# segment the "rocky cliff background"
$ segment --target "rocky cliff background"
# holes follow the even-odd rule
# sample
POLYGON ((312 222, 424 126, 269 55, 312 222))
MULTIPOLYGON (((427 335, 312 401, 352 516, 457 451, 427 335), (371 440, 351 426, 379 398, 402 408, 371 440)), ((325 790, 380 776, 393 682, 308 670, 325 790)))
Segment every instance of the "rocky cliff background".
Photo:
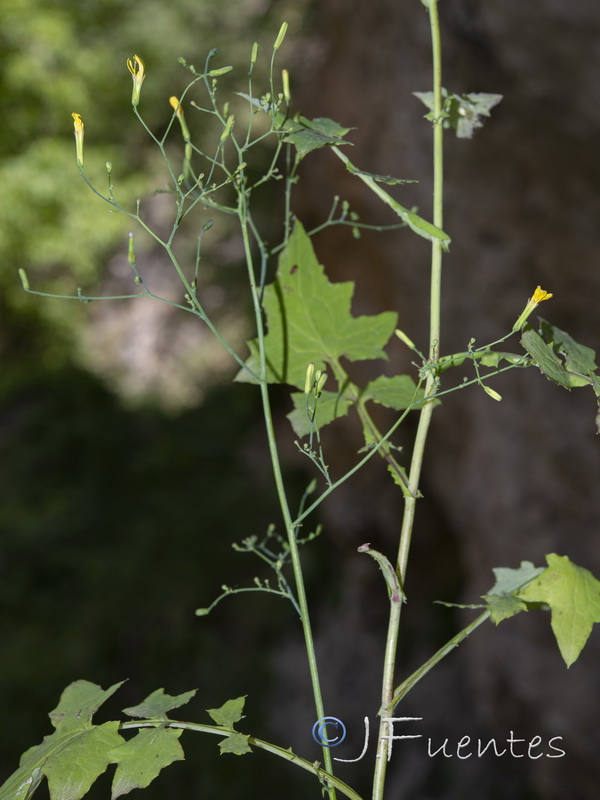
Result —
MULTIPOLYGON (((454 239, 444 263, 443 352, 463 350, 471 336, 480 344, 502 336, 538 283, 555 295, 539 312, 583 343, 598 349, 600 280, 600 162, 596 153, 600 126, 600 93, 596 78, 600 64, 600 10, 586 0, 548 2, 534 7, 512 0, 497 4, 465 0, 442 0, 441 7, 445 88, 457 92, 494 92, 505 96, 486 124, 469 142, 446 135, 446 229, 454 239)), ((517 566, 523 558, 543 565, 543 553, 559 552, 599 574, 600 452, 594 424, 596 409, 593 393, 568 393, 531 371, 501 376, 494 384, 505 400, 498 404, 476 389, 450 395, 436 413, 430 442, 407 590, 409 631, 429 628, 435 641, 446 611, 425 610, 420 597, 457 586, 461 602, 472 602, 489 587, 492 566, 517 566)), ((425 717, 423 725, 440 736, 480 735, 563 736, 567 755, 559 760, 450 759, 431 773, 432 760, 416 751, 396 762, 389 797, 449 798, 463 797, 593 798, 599 775, 595 755, 600 744, 597 716, 600 705, 597 674, 600 640, 595 632, 581 661, 566 672, 544 620, 530 614, 478 633, 454 654, 437 678, 432 675, 396 713, 425 717)), ((327 116, 354 127, 352 161, 369 171, 421 180, 417 188, 406 186, 397 197, 428 215, 431 204, 430 135, 421 104, 410 93, 430 88, 428 19, 423 5, 382 0, 349 6, 340 0, 324 0, 313 6, 314 33, 301 76, 302 105, 307 116, 327 116)), ((317 240, 318 257, 341 277, 353 276, 360 288, 360 309, 398 308, 401 328, 426 347, 428 269, 427 246, 409 233, 363 236, 358 243, 337 230, 317 240)), ((330 515, 340 546, 393 540, 401 501, 390 499, 383 481, 345 491, 330 515)), ((344 701, 371 694, 370 681, 378 677, 363 655, 372 648, 372 620, 365 611, 381 588, 368 582, 359 601, 349 602, 345 632, 324 644, 331 661, 337 664, 336 645, 343 643, 355 655, 356 671, 340 665, 331 683, 345 686, 344 701)), ((327 209, 322 188, 335 179, 342 182, 340 193, 365 220, 381 213, 376 201, 330 158, 305 164, 303 216, 317 220, 327 209)), ((346 598, 367 567, 352 563, 345 566, 346 598)), ((397 348, 392 367, 405 366, 409 358, 397 348)))

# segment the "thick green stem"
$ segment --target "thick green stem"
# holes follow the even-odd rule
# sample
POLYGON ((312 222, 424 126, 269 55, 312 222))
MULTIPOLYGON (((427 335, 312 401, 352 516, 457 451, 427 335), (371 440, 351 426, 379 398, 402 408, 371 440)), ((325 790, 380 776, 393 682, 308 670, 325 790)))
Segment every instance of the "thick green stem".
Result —
MULTIPOLYGON (((427 5, 429 15, 432 41, 433 87, 434 104, 433 113, 433 163, 434 175, 433 224, 442 230, 443 224, 443 146, 441 74, 441 46, 437 0, 430 0, 427 5)), ((387 762, 387 741, 385 737, 391 734, 384 710, 392 707, 394 674, 402 603, 391 602, 390 618, 383 671, 379 735, 373 789, 373 800, 383 800, 387 762)), ((404 590, 408 557, 411 541, 422 466, 426 442, 434 404, 428 402, 421 411, 412 456, 397 561, 397 573, 401 589, 404 590)), ((431 254, 430 325, 429 357, 434 362, 439 358, 440 346, 440 314, 442 241, 433 238, 431 254)), ((425 387, 425 399, 435 393, 438 378, 436 371, 432 370, 428 374, 425 387)))
MULTIPOLYGON (((277 493, 286 530, 295 582, 297 599, 301 617, 317 719, 322 719, 325 715, 311 625, 296 535, 296 527, 291 515, 284 485, 273 422, 267 380, 266 358, 264 341, 265 335, 259 291, 256 282, 248 228, 247 217, 244 207, 245 197, 241 194, 240 211, 239 216, 244 244, 249 280, 253 302, 259 347, 260 379, 259 383, 269 450, 277 493)), ((326 772, 333 774, 333 764, 330 749, 324 746, 323 756, 326 772)), ((331 800, 336 800, 336 790, 331 785, 327 790, 331 800)))

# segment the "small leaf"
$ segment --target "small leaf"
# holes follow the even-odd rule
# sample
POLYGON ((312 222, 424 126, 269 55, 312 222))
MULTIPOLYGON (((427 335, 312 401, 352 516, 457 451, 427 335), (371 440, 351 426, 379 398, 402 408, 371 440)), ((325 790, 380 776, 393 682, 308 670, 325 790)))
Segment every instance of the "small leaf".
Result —
POLYGON ((491 594, 482 596, 486 602, 492 620, 497 626, 502 620, 510 618, 521 611, 528 610, 525 602, 513 596, 491 594))
POLYGON ((216 724, 224 727, 233 729, 234 724, 244 718, 242 713, 245 702, 245 695, 234 699, 229 700, 219 708, 213 709, 207 709, 207 711, 216 724))
POLYGON ((340 138, 342 138, 354 128, 349 127, 345 127, 328 118, 320 117, 310 120, 300 116, 300 121, 307 127, 311 128, 325 136, 334 136, 340 138))
MULTIPOLYGON (((444 128, 454 130, 458 138, 471 138, 476 130, 484 125, 481 117, 489 117, 491 109, 502 100, 502 95, 485 93, 473 93, 460 95, 448 92, 445 88, 442 88, 442 116, 444 128)), ((433 120, 434 102, 434 92, 414 92, 413 94, 431 111, 426 117, 433 120)))
POLYGON ((122 711, 132 717, 154 719, 167 719, 167 712, 180 707, 188 703, 194 696, 197 690, 192 690, 176 696, 172 696, 164 693, 162 688, 157 690, 136 706, 127 708, 122 711))
POLYGON ((111 761, 118 764, 112 784, 111 800, 115 800, 120 796, 129 792, 133 789, 146 787, 157 777, 161 770, 176 761, 184 760, 184 754, 178 739, 184 731, 165 728, 160 728, 141 730, 136 736, 110 753, 111 761))
POLYGON ((483 354, 480 359, 480 363, 484 366, 497 368, 503 359, 504 360, 512 364, 517 364, 524 361, 525 356, 501 351, 488 351, 483 354))
POLYGON ((582 374, 586 374, 590 372, 595 372, 597 368, 595 361, 595 352, 593 349, 578 343, 567 333, 552 325, 542 320, 542 329, 550 334, 551 340, 556 344, 557 350, 565 356, 565 365, 568 370, 582 374))
POLYGON ((487 596, 492 595, 509 595, 513 593, 530 582, 544 571, 543 567, 535 567, 530 561, 522 561, 518 569, 508 568, 494 568, 493 570, 496 580, 494 586, 488 591, 487 596))
POLYGON ((98 709, 124 682, 117 683, 106 690, 102 690, 100 686, 84 680, 78 680, 69 685, 62 693, 58 706, 49 714, 52 724, 56 729, 60 726, 64 731, 66 726, 70 727, 83 728, 90 723, 93 715, 98 709))
POLYGON ((234 733, 219 743, 221 754, 229 753, 231 754, 242 755, 253 751, 248 743, 249 736, 238 733, 234 733))
POLYGON ((393 377, 381 376, 371 382, 366 386, 362 396, 362 400, 372 400, 386 407, 396 410, 404 410, 413 405, 416 409, 423 400, 424 393, 422 389, 418 389, 412 378, 407 375, 398 375, 393 377))
POLYGON ((528 603, 546 603, 551 608, 551 624, 562 656, 568 667, 576 661, 590 634, 594 623, 600 622, 600 582, 587 570, 572 563, 568 557, 549 553, 546 557, 548 566, 539 577, 519 591, 518 597, 528 603))
POLYGON ((600 394, 598 390, 600 383, 598 376, 594 374, 597 369, 595 358, 596 354, 593 349, 578 343, 568 334, 544 320, 540 320, 541 324, 541 329, 549 345, 553 346, 554 350, 565 358, 564 366, 570 377, 571 386, 575 387, 592 384, 597 396, 600 394))
MULTIPOLYGON (((396 485, 400 487, 405 498, 414 498, 408 487, 409 480, 404 468, 399 465, 395 466, 389 463, 388 467, 388 471, 392 477, 396 485)), ((420 491, 416 497, 421 497, 420 491)))
MULTIPOLYGON (((336 392, 322 391, 316 402, 316 409, 314 423, 314 429, 320 429, 340 417, 346 415, 352 403, 351 399, 336 392)), ((310 434, 311 424, 306 408, 307 396, 302 392, 295 392, 291 395, 294 405, 294 410, 287 415, 297 436, 301 438, 310 434)), ((313 408, 315 400, 313 396, 310 401, 313 408)))
POLYGON ((344 128, 334 121, 327 118, 318 118, 311 120, 301 117, 292 125, 285 124, 283 129, 289 131, 282 141, 293 144, 296 148, 299 160, 312 151, 327 145, 336 145, 340 146, 351 144, 342 138, 352 128, 344 128))

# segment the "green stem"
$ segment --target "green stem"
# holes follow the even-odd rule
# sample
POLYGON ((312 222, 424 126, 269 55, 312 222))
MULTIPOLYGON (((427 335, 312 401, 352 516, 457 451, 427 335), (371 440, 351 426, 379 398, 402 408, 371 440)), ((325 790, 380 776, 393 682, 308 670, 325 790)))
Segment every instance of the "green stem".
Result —
MULTIPOLYGON (((299 606, 317 718, 321 719, 325 716, 312 631, 296 535, 296 526, 291 515, 284 485, 274 429, 266 373, 265 334, 259 292, 256 281, 252 256, 244 194, 240 193, 239 217, 242 231, 250 287, 253 302, 259 347, 260 379, 259 383, 269 450, 276 488, 287 536, 296 588, 297 600, 299 606)), ((333 764, 330 749, 324 746, 323 755, 326 771, 333 774, 333 764)), ((327 787, 330 800, 336 799, 335 787, 327 787)))
MULTIPOLYGON (((254 737, 248 736, 247 743, 289 761, 299 767, 317 776, 322 783, 329 789, 337 790, 350 800, 364 800, 361 796, 345 783, 331 774, 329 770, 320 769, 319 762, 310 762, 293 753, 290 749, 286 749, 254 737)), ((220 726, 206 725, 181 721, 158 719, 147 719, 138 721, 128 721, 121 724, 119 730, 132 730, 151 727, 166 727, 229 737, 233 735, 239 735, 239 732, 220 726)))
MULTIPOLYGON (((443 225, 443 145, 441 77, 441 46, 437 0, 430 0, 427 7, 429 13, 432 44, 434 115, 433 128, 433 182, 434 186, 433 207, 433 225, 442 230, 443 225)), ((397 559, 397 574, 401 588, 404 592, 408 556, 412 534, 424 452, 434 404, 426 403, 421 411, 412 456, 397 559)), ((442 241, 433 237, 431 247, 430 331, 429 356, 432 361, 439 359, 440 345, 440 314, 442 241)), ((390 708, 393 700, 393 683, 402 603, 391 602, 389 623, 382 682, 381 709, 390 708)), ((387 763, 387 741, 384 737, 389 733, 385 716, 381 714, 373 788, 373 800, 383 800, 387 763)), ((438 379, 435 370, 427 374, 425 389, 425 398, 430 397, 435 391, 438 379)))

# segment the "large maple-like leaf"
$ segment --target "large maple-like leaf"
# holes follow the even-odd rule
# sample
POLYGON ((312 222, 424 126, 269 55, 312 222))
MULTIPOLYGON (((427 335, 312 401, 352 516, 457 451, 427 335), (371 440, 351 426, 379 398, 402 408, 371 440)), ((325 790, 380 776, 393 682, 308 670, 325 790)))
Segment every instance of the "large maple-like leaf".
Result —
MULTIPOLYGON (((317 259, 310 239, 300 222, 296 222, 288 242, 280 257, 276 279, 264 291, 264 306, 268 323, 268 332, 265 338, 266 366, 266 380, 270 383, 285 383, 303 389, 307 366, 312 361, 318 369, 330 365, 334 372, 341 357, 354 361, 387 357, 383 349, 392 335, 397 323, 397 315, 393 312, 386 312, 371 316, 354 317, 351 312, 351 303, 354 287, 353 282, 330 283, 317 259)), ((256 374, 260 374, 258 339, 248 342, 251 354, 247 364, 256 374)), ((237 380, 247 381, 251 379, 245 369, 238 374, 237 380)))

